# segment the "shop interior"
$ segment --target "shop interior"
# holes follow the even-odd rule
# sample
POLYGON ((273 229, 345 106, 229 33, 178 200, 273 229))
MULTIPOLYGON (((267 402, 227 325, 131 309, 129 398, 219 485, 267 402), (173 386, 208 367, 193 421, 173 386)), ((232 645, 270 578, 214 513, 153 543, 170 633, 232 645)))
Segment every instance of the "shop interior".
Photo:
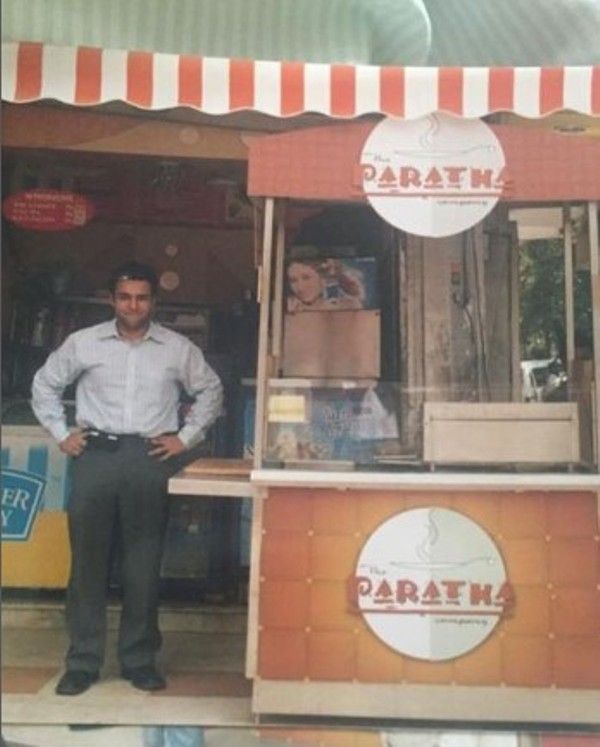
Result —
MULTIPOLYGON (((74 230, 29 230, 3 219, 2 328, 3 466, 7 466, 20 441, 39 436, 40 429, 29 405, 31 379, 46 357, 69 333, 112 317, 106 285, 111 268, 131 258, 153 265, 160 277, 160 289, 156 320, 189 337, 200 346, 224 383, 227 409, 211 430, 208 441, 193 450, 190 458, 205 456, 230 459, 241 453, 240 412, 240 380, 252 380, 255 371, 256 329, 253 205, 244 195, 245 162, 230 160, 170 159, 43 150, 3 150, 3 197, 41 188, 84 195, 95 208, 92 221, 74 230)), ((237 601, 244 594, 247 560, 246 527, 242 525, 239 502, 219 499, 204 502, 174 495, 172 502, 163 572, 164 594, 175 599, 198 595, 206 599, 237 601)), ((73 391, 64 392, 68 415, 73 418, 73 391)), ((113 584, 118 586, 118 551, 116 547, 113 584)))

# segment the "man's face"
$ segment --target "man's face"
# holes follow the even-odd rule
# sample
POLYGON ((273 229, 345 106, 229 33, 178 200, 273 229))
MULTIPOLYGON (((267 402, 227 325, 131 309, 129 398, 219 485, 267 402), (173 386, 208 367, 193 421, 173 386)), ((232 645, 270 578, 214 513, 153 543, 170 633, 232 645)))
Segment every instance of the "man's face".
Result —
POLYGON ((142 332, 146 330, 150 322, 150 318, 155 304, 155 300, 152 294, 150 282, 143 280, 119 280, 111 300, 118 326, 125 332, 142 332))

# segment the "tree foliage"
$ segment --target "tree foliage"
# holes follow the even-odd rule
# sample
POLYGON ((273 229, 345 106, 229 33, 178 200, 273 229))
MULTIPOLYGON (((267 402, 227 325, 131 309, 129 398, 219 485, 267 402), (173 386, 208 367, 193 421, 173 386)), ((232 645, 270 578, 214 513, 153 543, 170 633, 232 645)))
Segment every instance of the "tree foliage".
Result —
MULTIPOLYGON (((560 239, 526 241, 520 248, 520 325, 521 355, 522 359, 547 358, 557 355, 565 361, 566 345, 564 248, 560 239)), ((592 314, 590 280, 590 272, 578 271, 574 277, 574 292, 575 342, 577 347, 590 351, 592 342, 592 314)))

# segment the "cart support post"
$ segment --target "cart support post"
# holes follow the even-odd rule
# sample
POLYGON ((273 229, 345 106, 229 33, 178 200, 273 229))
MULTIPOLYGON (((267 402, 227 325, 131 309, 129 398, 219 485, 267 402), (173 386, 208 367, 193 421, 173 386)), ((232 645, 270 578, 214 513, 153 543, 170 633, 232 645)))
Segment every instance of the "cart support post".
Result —
POLYGON ((564 257, 564 283, 565 305, 566 357, 566 366, 568 378, 569 399, 572 392, 572 380, 574 367, 575 351, 574 293, 573 272, 573 230, 570 207, 563 208, 563 235, 564 257))
POLYGON ((262 260, 259 272, 259 300, 260 304, 257 369, 254 443, 254 465, 256 469, 260 468, 263 458, 263 440, 265 425, 265 403, 267 383, 269 375, 269 329, 271 290, 271 280, 274 204, 274 198, 270 197, 266 199, 264 215, 262 260))
POLYGON ((600 468, 600 257, 598 227, 598 202, 588 202, 588 224, 590 255, 590 266, 592 301, 593 344, 594 366, 593 412, 594 434, 594 448, 596 468, 600 468))
POLYGON ((275 267, 274 290, 272 321, 272 353, 277 375, 280 375, 283 333, 283 299, 284 277, 285 231, 285 202, 280 201, 275 214, 276 226, 275 255, 275 267))

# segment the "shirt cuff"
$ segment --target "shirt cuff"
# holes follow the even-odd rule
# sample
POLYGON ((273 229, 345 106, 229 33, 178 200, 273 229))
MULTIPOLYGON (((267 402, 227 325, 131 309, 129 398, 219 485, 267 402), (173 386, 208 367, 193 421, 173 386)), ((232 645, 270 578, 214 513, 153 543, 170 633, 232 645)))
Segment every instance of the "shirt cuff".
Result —
POLYGON ((179 432, 177 435, 180 440, 184 445, 186 449, 189 449, 201 442, 205 436, 205 430, 203 429, 198 430, 196 427, 185 425, 179 432))
POLYGON ((63 424, 56 424, 49 428, 50 433, 59 444, 67 438, 70 434, 70 430, 63 424))

